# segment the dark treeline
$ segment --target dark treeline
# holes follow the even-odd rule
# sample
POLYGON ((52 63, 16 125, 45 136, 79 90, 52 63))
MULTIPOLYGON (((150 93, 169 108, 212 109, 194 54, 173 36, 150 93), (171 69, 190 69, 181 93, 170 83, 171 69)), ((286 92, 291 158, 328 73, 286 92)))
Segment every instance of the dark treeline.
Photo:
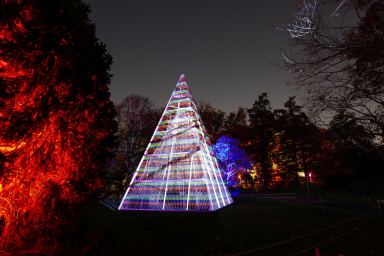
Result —
MULTIPOLYGON (((252 167, 249 171, 240 170, 236 176, 240 176, 238 185, 243 189, 250 191, 293 189, 306 186, 308 182, 334 189, 347 189, 370 190, 379 188, 384 175, 380 172, 383 161, 374 137, 365 130, 354 118, 353 114, 347 111, 339 111, 327 127, 320 127, 314 124, 304 111, 302 106, 297 104, 294 97, 289 97, 282 109, 273 109, 266 93, 261 93, 250 108, 241 108, 228 114, 206 102, 200 102, 197 107, 213 144, 223 135, 229 136, 239 141, 242 148, 248 153, 252 167)), ((162 110, 155 108, 148 98, 137 95, 130 95, 117 106, 117 118, 119 125, 118 137, 120 142, 116 159, 111 165, 109 193, 122 192, 129 183, 161 115, 162 110)))

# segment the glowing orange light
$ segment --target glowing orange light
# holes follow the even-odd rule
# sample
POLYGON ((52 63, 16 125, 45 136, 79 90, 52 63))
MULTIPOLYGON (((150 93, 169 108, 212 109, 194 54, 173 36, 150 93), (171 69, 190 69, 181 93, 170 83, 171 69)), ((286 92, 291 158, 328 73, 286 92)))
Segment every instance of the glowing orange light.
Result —
POLYGON ((4 154, 9 153, 24 146, 25 144, 25 142, 22 142, 18 144, 6 145, 8 146, 4 145, 0 145, 0 152, 4 154))
POLYGON ((2 68, 8 65, 8 63, 3 60, 0 60, 0 68, 2 68))

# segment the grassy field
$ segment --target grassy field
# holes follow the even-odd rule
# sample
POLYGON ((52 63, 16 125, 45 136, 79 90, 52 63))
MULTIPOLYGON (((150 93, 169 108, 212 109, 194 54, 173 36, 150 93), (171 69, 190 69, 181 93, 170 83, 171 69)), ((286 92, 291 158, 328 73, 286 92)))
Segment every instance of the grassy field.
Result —
POLYGON ((199 214, 195 213, 120 212, 113 211, 101 205, 97 205, 90 213, 85 224, 85 242, 90 245, 87 255, 234 255, 289 239, 294 239, 290 242, 281 244, 240 255, 285 255, 315 255, 314 247, 318 244, 322 256, 333 255, 355 256, 376 255, 384 255, 384 218, 371 211, 367 213, 337 208, 329 208, 325 210, 319 207, 303 204, 294 200, 290 201, 263 200, 251 198, 238 198, 235 203, 214 213, 199 214), (300 235, 316 231, 363 214, 362 217, 327 230, 304 237, 300 235), (348 234, 338 238, 341 234, 348 234))

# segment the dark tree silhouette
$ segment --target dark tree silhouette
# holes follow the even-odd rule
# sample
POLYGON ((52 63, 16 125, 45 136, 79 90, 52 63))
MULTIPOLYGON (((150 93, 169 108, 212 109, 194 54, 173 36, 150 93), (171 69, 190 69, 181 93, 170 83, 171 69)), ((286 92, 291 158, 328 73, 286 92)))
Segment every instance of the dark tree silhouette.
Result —
POLYGON ((278 134, 280 144, 275 156, 277 161, 281 167, 281 171, 285 174, 285 182, 291 183, 291 185, 297 185, 299 182, 298 172, 303 172, 307 178, 310 172, 317 169, 316 154, 319 148, 319 144, 318 140, 319 136, 318 129, 314 124, 312 124, 308 117, 302 110, 303 107, 296 104, 295 97, 290 97, 284 105, 285 109, 279 109, 274 111, 276 123, 276 130, 278 134))
POLYGON ((322 168, 320 174, 322 175, 326 185, 344 187, 349 186, 350 181, 357 180, 363 181, 366 178, 372 179, 373 177, 383 179, 375 176, 382 176, 381 170, 382 162, 375 148, 373 135, 368 133, 363 126, 358 123, 354 117, 354 114, 346 111, 341 111, 334 116, 330 124, 330 128, 322 135, 322 145, 327 148, 322 151, 320 156, 321 160, 319 161, 322 168))
POLYGON ((7 0, 0 2, 0 185, 0 251, 15 254, 60 254, 65 246, 60 239, 75 226, 74 222, 88 201, 94 197, 96 191, 102 186, 101 170, 112 149, 115 126, 114 121, 114 108, 109 98, 109 91, 111 58, 104 46, 95 36, 95 28, 88 18, 89 8, 80 0, 7 0))
POLYGON ((223 133, 236 138, 243 142, 247 140, 249 136, 247 135, 249 134, 248 115, 246 109, 240 107, 236 112, 232 112, 228 114, 225 118, 223 128, 223 133))
POLYGON ((260 169, 262 181, 265 190, 269 189, 269 184, 271 180, 272 165, 271 158, 271 151, 273 139, 275 133, 274 128, 274 118, 270 102, 268 98, 267 93, 262 93, 254 103, 252 108, 248 109, 249 118, 251 135, 250 143, 247 147, 247 151, 251 154, 251 158, 260 164, 260 169))
POLYGON ((206 102, 201 101, 198 105, 198 110, 204 124, 210 137, 211 141, 216 141, 218 138, 223 129, 224 122, 225 116, 225 112, 212 106, 212 105, 206 102))

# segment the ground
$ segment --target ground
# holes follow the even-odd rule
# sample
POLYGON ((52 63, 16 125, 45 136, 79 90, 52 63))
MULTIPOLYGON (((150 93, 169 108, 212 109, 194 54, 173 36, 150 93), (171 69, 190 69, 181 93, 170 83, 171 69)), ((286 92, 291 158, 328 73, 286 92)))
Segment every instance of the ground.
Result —
POLYGON ((384 247, 384 219, 375 208, 361 207, 334 207, 325 203, 321 205, 301 199, 260 199, 244 196, 236 199, 234 204, 212 213, 168 213, 146 212, 121 212, 113 211, 100 204, 96 205, 89 215, 85 224, 86 242, 93 245, 88 254, 93 255, 258 255, 263 256, 272 255, 276 256, 303 255, 315 255, 315 248, 318 247, 322 256, 332 255, 339 256, 383 255, 384 247), (341 224, 332 228, 317 232, 335 224, 341 224), (289 239, 293 241, 280 243, 289 239))

